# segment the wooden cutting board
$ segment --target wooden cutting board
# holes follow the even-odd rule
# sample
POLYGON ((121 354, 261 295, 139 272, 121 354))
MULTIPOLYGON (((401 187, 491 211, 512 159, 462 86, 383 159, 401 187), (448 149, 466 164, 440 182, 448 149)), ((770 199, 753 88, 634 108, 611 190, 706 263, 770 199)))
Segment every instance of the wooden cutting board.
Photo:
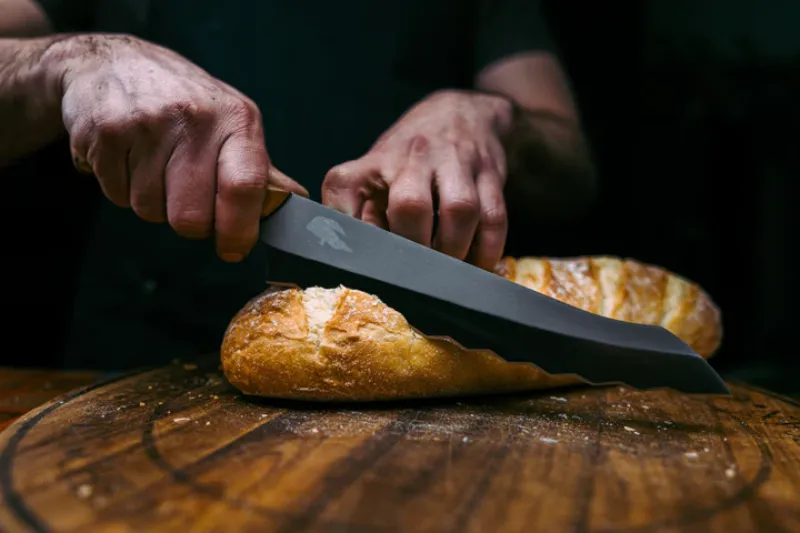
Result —
POLYGON ((236 393, 220 375, 216 356, 195 365, 177 365, 127 376, 71 393, 26 415, 0 434, 0 522, 7 531, 122 532, 132 531, 383 532, 642 532, 707 531, 718 532, 800 532, 800 405, 791 400, 743 386, 733 385, 734 397, 709 400, 666 392, 642 393, 615 387, 603 389, 580 388, 491 399, 341 407, 249 400, 236 393))

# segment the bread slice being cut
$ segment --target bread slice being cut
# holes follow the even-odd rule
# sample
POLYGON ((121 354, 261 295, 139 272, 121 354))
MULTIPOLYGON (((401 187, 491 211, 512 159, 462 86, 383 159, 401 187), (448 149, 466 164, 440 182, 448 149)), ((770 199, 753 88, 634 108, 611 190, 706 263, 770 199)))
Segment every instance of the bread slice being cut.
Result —
MULTIPOLYGON (((226 332, 221 349, 222 368, 229 382, 245 394, 276 398, 324 401, 375 401, 502 393, 541 389, 580 383, 574 376, 550 376, 531 365, 509 363, 488 351, 466 350, 449 340, 428 338, 416 331, 400 313, 384 304, 377 296, 344 287, 330 288, 311 287, 304 290, 294 288, 266 291, 251 300, 232 320, 226 332)), ((699 287, 660 268, 609 258, 589 258, 565 260, 525 258, 518 260, 507 258, 497 268, 498 275, 590 312, 628 321, 663 325, 707 357, 716 349, 721 335, 719 311, 699 287)))
POLYGON ((245 394, 278 398, 329 401, 369 401, 481 394, 519 391, 577 383, 573 377, 548 375, 529 365, 511 364, 489 352, 465 350, 449 340, 427 338, 412 328, 401 314, 383 303, 376 296, 344 287, 332 288, 289 289, 260 295, 249 302, 232 321, 225 335, 221 352, 223 370, 229 382, 245 394))

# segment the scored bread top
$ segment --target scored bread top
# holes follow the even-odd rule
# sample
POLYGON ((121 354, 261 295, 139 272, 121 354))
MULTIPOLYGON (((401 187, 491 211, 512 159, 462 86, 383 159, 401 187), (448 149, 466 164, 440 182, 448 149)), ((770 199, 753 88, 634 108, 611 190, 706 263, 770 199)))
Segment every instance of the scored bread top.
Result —
POLYGON ((294 289, 263 293, 250 301, 233 319, 226 332, 221 351, 223 370, 229 381, 243 393, 281 398, 362 401, 518 391, 580 382, 571 376, 549 376, 531 365, 511 364, 489 352, 465 350, 449 340, 427 338, 411 327, 400 313, 384 304, 378 297, 354 289, 313 287, 304 290, 294 289))
POLYGON ((633 260, 610 257, 586 257, 557 259, 526 257, 518 259, 505 258, 497 265, 496 273, 514 282, 561 301, 593 313, 620 320, 664 327, 683 340, 703 357, 710 357, 720 346, 722 334, 721 313, 709 295, 698 285, 665 269, 633 260))

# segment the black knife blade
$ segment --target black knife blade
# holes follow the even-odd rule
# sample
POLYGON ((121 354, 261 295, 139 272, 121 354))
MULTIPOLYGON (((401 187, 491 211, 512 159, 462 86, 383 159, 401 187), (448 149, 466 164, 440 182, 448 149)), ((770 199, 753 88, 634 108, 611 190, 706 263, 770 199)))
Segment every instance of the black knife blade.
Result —
POLYGON ((303 287, 314 286, 333 287, 341 285, 377 295, 386 304, 403 314, 414 327, 426 335, 448 337, 468 349, 488 349, 510 362, 531 363, 550 374, 573 374, 593 385, 619 383, 642 389, 668 388, 687 393, 704 394, 731 394, 724 381, 705 360, 683 341, 663 327, 631 323, 600 316, 566 304, 496 275, 297 195, 287 193, 281 204, 275 201, 260 226, 260 240, 268 249, 267 280, 273 283, 291 283, 303 287))

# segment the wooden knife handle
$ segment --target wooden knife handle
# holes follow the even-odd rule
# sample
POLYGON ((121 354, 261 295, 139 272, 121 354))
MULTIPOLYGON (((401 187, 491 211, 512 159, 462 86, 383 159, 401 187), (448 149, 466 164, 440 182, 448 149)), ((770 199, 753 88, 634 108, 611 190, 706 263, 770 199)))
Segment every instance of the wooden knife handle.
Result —
POLYGON ((262 218, 268 216, 274 212, 286 199, 291 193, 286 191, 272 186, 268 186, 261 213, 262 218))
POLYGON ((285 201, 290 194, 294 193, 308 198, 308 192, 296 182, 272 165, 269 170, 269 180, 267 188, 267 193, 263 205, 261 215, 262 218, 270 215, 285 201), (279 187, 274 184, 286 184, 291 191, 279 187))

